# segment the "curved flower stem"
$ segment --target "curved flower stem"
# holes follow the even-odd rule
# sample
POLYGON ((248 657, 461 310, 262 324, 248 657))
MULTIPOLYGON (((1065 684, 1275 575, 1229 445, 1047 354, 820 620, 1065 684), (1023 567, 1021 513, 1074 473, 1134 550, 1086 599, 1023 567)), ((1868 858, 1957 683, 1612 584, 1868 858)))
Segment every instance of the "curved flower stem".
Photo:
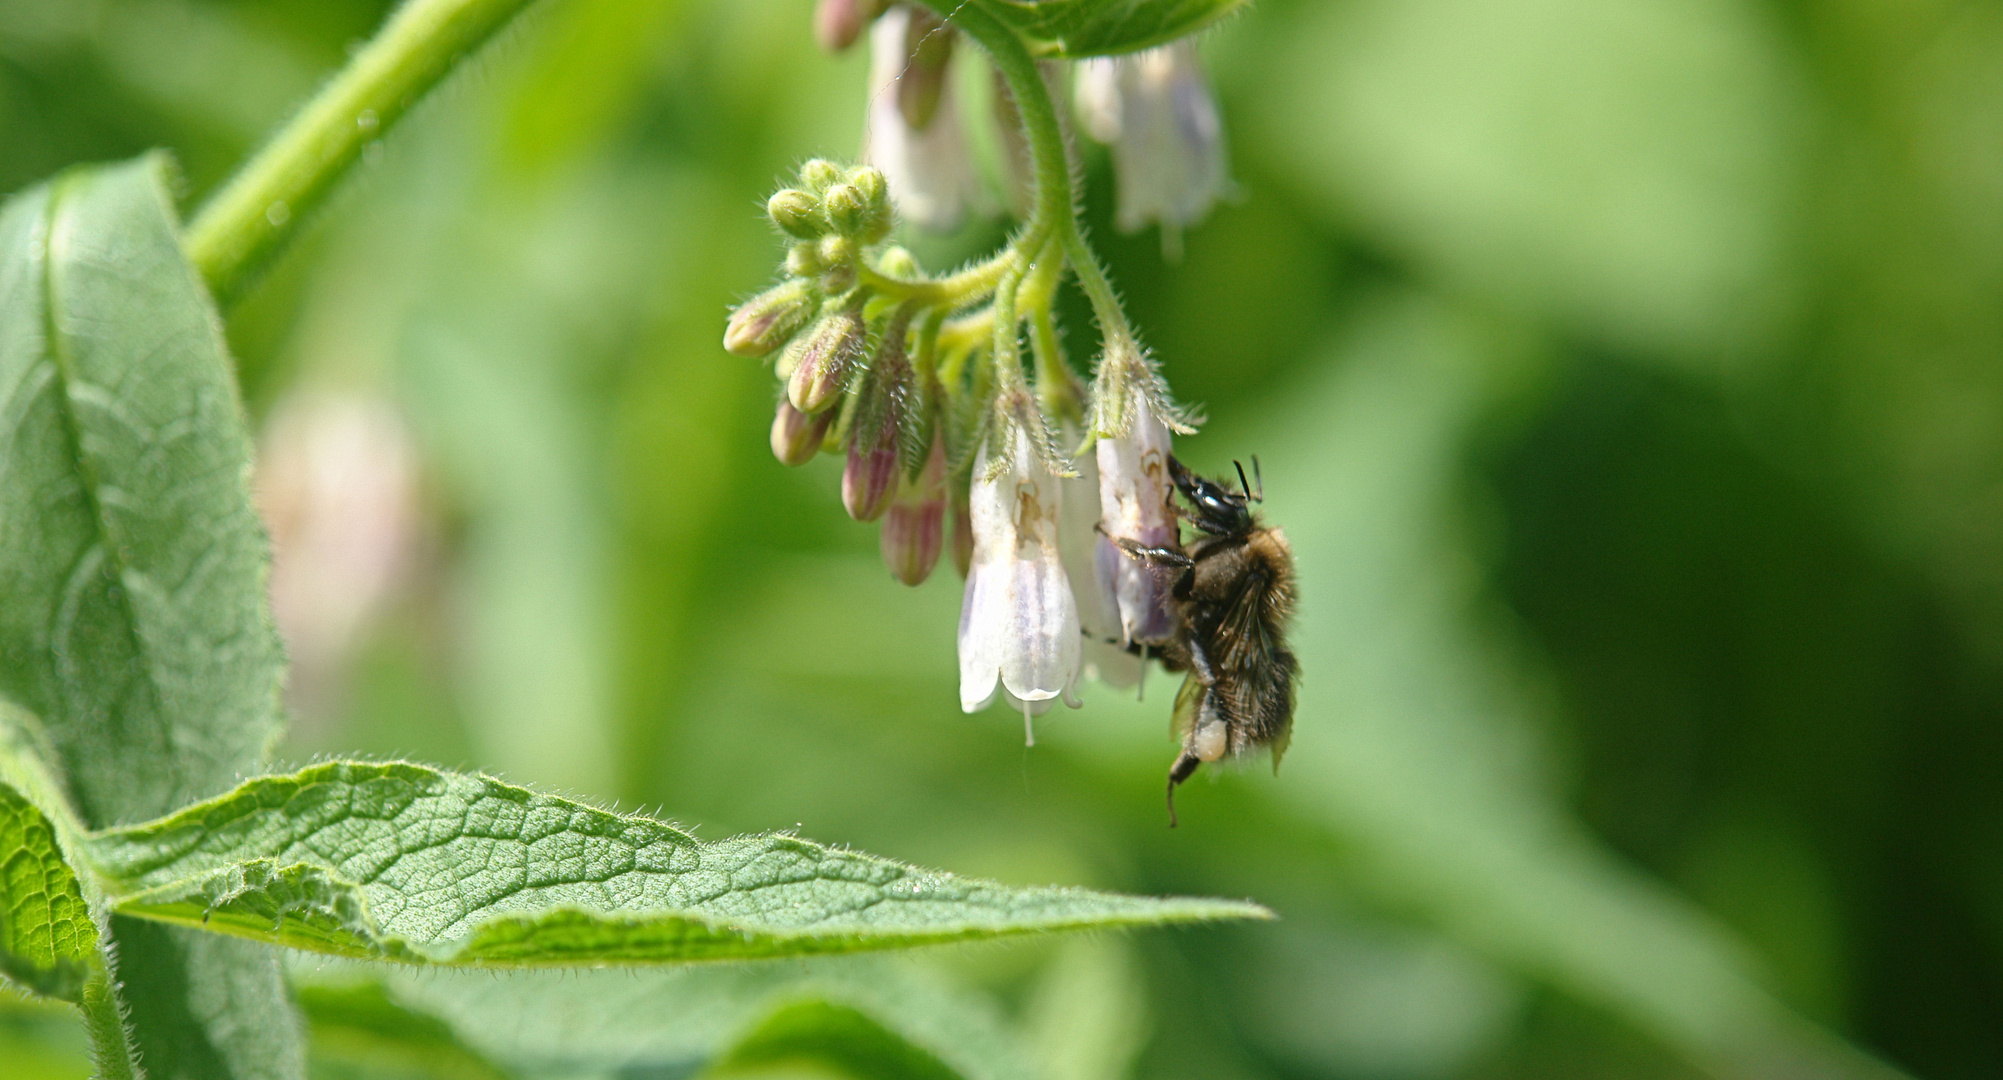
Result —
POLYGON ((997 289, 992 307, 993 312, 991 362, 995 372, 995 385, 1001 396, 1008 396, 1026 389, 1020 356, 1019 318, 1017 304, 1019 287, 1025 272, 1020 263, 1014 263, 1005 273, 997 289))
POLYGON ((857 268, 859 282, 884 295, 950 311, 962 308, 991 294, 1010 265, 1021 258, 1018 246, 1013 243, 986 260, 941 278, 930 280, 911 280, 882 273, 859 260, 857 268))
POLYGON ((1134 334, 1109 281, 1077 223, 1068 150, 1057 112, 1033 58, 1016 34, 987 11, 978 0, 922 0, 949 22, 970 35, 983 47, 1013 93, 1031 152, 1038 191, 1031 221, 1053 230, 1079 277, 1080 284, 1092 304, 1107 346, 1134 341, 1134 334))
POLYGON ((197 213, 182 237, 185 251, 221 304, 235 298, 296 232, 300 223, 321 203, 370 142, 377 139, 457 65, 534 0, 410 0, 399 8, 376 37, 197 213))

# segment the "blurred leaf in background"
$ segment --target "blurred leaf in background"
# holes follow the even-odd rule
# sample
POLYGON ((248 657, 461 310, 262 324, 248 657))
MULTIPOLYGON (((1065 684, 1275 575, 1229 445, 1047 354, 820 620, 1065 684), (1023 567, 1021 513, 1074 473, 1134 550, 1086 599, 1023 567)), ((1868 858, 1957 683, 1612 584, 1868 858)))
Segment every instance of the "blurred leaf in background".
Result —
MULTIPOLYGON (((1205 36, 1241 188, 1164 264, 1156 235, 1117 235, 1108 162, 1087 150, 1088 215, 1133 313, 1181 396, 1204 403, 1214 422, 1180 449, 1207 470, 1259 453, 1273 521, 1287 527, 1302 565, 1302 712, 1287 765, 1192 786, 1173 834, 1160 808, 1169 687, 1157 679, 1143 703, 1096 688, 1025 752, 1012 725, 954 707, 955 579, 906 590, 880 569, 874 532, 845 518, 832 460, 785 470, 767 453, 768 376, 717 347, 726 306, 760 288, 776 251, 757 201, 808 155, 854 156, 865 110, 863 58, 815 51, 808 0, 552 0, 383 145, 309 237, 229 317, 268 448, 301 402, 368 401, 361 473, 397 470, 396 563, 316 684, 294 683, 290 759, 335 752, 408 753, 669 812, 713 835, 784 827, 1003 881, 1259 897, 1285 921, 1127 939, 938 950, 895 966, 990 1021, 1026 1076, 1429 1078, 1872 1075, 1861 1050, 1928 1079, 2003 1074, 2003 429, 2003 138, 2003 22, 1990 6, 1447 0, 1268 0, 1205 36)), ((0 8, 0 185, 13 191, 67 164, 170 147, 195 201, 386 12, 377 0, 17 0, 0 8)), ((522 1056, 539 1031, 652 1009, 696 1018, 669 979, 611 973, 553 980, 392 978, 383 997, 454 1032, 469 1068, 655 1076, 714 1052, 672 1049, 664 1023, 622 1062, 522 1056)), ((78 1050, 63 1023, 5 1007, 0 1056, 35 1063, 78 1050)), ((931 266, 977 253, 995 225, 914 244, 931 266)), ((278 574, 360 573, 284 547, 278 574)), ((1072 296, 1070 352, 1091 355, 1086 307, 1072 296)))

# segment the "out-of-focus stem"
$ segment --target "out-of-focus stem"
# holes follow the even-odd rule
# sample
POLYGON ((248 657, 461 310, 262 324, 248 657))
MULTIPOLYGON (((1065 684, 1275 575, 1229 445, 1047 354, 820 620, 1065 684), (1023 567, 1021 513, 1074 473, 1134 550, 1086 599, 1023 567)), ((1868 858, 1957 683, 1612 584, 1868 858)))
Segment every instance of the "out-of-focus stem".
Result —
POLYGON ((375 38, 202 207, 183 234, 184 249, 220 303, 238 296, 319 205, 371 142, 378 139, 461 62, 534 0, 409 0, 393 15, 375 38))

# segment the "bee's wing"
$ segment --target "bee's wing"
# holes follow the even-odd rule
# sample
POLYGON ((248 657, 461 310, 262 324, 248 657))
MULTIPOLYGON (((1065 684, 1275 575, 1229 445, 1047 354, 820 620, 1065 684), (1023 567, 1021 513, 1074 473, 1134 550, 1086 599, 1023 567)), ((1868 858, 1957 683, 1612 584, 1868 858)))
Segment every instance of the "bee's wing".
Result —
POLYGON ((1295 661, 1293 655, 1269 634, 1266 606, 1272 600, 1271 579, 1262 572, 1249 573, 1220 620, 1213 665, 1230 674, 1229 685, 1222 696, 1235 724, 1242 724, 1254 745, 1270 745, 1276 770, 1289 742, 1293 718, 1295 661))
POLYGON ((1255 671, 1265 664, 1273 649, 1273 643, 1268 639, 1264 608, 1270 596, 1270 580, 1264 572, 1255 570, 1246 574, 1220 618, 1211 657, 1212 663, 1221 669, 1236 672, 1255 671))
POLYGON ((1172 733, 1177 742, 1186 742, 1200 712, 1206 689, 1192 672, 1187 675, 1178 693, 1172 713, 1172 733))

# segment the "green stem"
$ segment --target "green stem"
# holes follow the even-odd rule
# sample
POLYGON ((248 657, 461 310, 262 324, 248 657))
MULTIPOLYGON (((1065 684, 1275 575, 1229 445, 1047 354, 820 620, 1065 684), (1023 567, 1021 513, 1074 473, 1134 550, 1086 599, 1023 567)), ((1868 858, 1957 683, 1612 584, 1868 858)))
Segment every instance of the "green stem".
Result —
POLYGON ((914 301, 924 307, 934 307, 949 311, 960 309, 991 294, 1009 266, 1020 257, 1016 246, 1012 244, 989 259, 944 277, 932 280, 912 280, 884 274, 858 259, 858 280, 873 290, 901 300, 914 301))
POLYGON ((997 289, 992 307, 993 313, 991 364, 995 372, 996 385, 1000 394, 1006 397, 1024 389, 1026 385, 1021 364, 1017 304, 1018 289, 1024 273, 1021 263, 1015 263, 1006 271, 997 289))
POLYGON ((78 1006, 84 1020, 96 1069, 96 1080, 134 1080, 137 1073, 127 1030, 104 964, 100 958, 85 983, 78 1006))
POLYGON ((980 0, 922 0, 925 4, 980 43, 1007 83, 1015 99, 1033 161, 1037 190, 1032 222, 1054 230, 1068 258, 1078 271, 1080 284, 1092 305, 1107 347, 1134 341, 1134 335, 1108 279, 1077 223, 1068 150, 1061 123, 1035 61, 1018 36, 980 5, 980 0))
POLYGON ((184 234, 184 249, 220 303, 236 298, 260 270, 296 233, 300 223, 315 210, 370 143, 377 139, 464 59, 534 0, 409 0, 394 14, 377 36, 198 212, 184 234))

